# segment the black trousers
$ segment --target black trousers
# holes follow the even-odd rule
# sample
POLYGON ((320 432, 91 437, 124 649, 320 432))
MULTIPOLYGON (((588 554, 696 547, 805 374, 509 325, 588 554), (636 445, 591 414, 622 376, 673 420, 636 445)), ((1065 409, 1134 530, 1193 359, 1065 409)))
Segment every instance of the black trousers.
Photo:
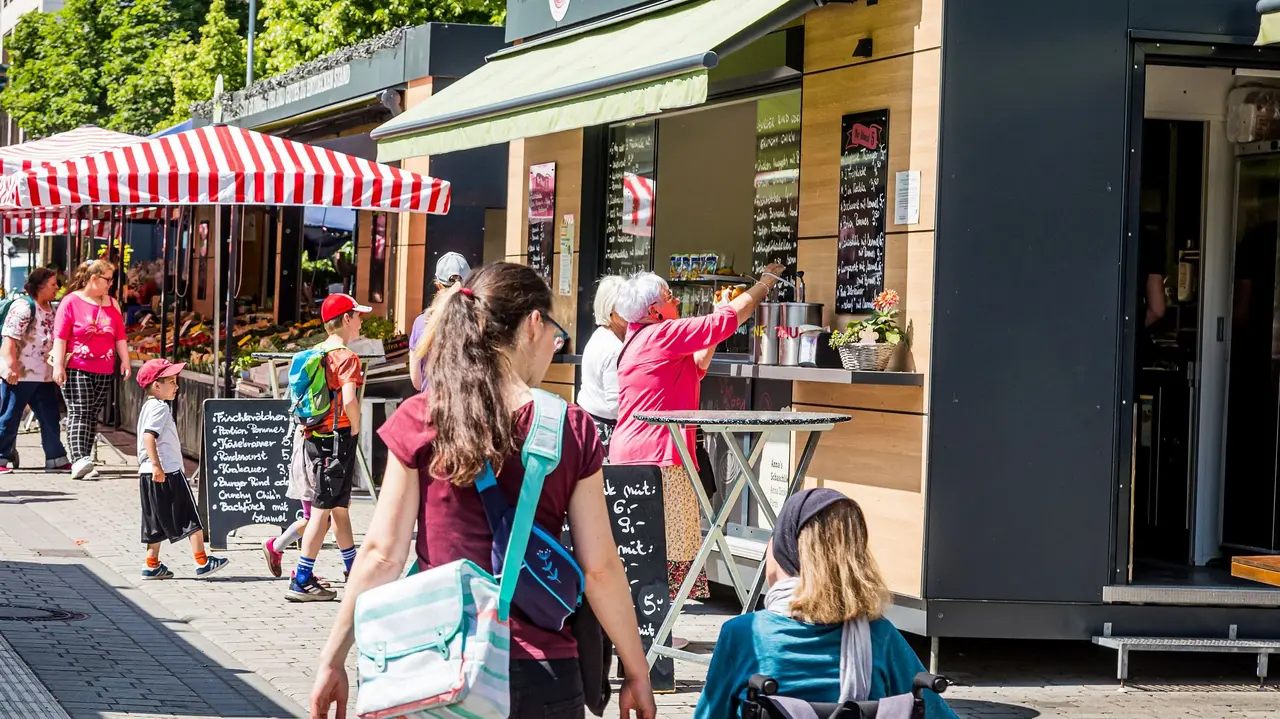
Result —
POLYGON ((583 719, 585 715, 585 701, 581 674, 578 659, 540 660, 513 660, 510 665, 511 719, 583 719))

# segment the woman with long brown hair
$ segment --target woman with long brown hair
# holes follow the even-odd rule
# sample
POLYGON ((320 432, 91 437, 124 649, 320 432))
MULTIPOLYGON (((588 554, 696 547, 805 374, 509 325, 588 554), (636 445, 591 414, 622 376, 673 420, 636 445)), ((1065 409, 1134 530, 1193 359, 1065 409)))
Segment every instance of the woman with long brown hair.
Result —
POLYGON ((109 293, 115 268, 108 260, 99 259, 84 263, 75 270, 55 317, 52 355, 53 381, 60 386, 68 409, 68 436, 73 479, 97 479, 92 457, 97 419, 108 400, 116 361, 120 360, 120 373, 127 380, 131 373, 124 321, 119 306, 109 293))
MULTIPOLYGON (((465 559, 490 568, 493 537, 475 481, 487 462, 493 467, 500 490, 515 507, 525 473, 519 452, 533 421, 532 390, 542 381, 564 333, 550 316, 552 294, 546 283, 529 267, 504 262, 482 267, 436 297, 424 338, 428 389, 406 400, 378 431, 390 451, 379 503, 351 574, 340 612, 325 648, 311 696, 311 717, 327 717, 331 704, 347 702, 346 657, 353 643, 353 608, 360 593, 397 579, 413 545, 419 567, 430 568, 465 559)), ((585 593, 599 622, 614 643, 627 676, 619 698, 623 717, 657 715, 627 580, 612 537, 601 472, 603 455, 593 422, 584 410, 570 405, 562 432, 561 462, 546 477, 534 519, 543 530, 557 537, 567 518, 574 540, 574 554, 585 575, 585 593)), ((515 606, 511 615, 511 718, 583 718, 584 691, 575 639, 569 626, 555 632, 534 624, 515 606)))

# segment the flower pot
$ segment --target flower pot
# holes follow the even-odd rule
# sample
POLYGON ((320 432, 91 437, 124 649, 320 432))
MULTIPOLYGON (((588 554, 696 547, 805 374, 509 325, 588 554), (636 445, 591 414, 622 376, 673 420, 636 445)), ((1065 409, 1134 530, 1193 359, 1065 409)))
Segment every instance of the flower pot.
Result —
POLYGON ((855 371, 885 371, 895 351, 899 345, 886 343, 877 343, 875 344, 849 344, 843 345, 838 348, 842 364, 846 370, 855 371))

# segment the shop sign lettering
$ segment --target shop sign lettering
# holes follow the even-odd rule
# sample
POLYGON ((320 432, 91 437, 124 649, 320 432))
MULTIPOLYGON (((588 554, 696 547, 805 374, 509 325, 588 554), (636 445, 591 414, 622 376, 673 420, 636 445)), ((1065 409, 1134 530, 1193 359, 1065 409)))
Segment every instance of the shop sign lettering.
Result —
POLYGON ((245 117, 280 108, 285 105, 307 99, 349 84, 351 79, 351 66, 347 64, 320 73, 261 95, 249 97, 241 105, 238 113, 228 113, 232 118, 245 117))

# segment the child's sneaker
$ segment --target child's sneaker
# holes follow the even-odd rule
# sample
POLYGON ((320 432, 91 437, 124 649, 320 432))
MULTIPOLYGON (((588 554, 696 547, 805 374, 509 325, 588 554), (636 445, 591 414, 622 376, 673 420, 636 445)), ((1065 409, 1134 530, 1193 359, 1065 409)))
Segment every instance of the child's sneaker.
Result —
POLYGON ((14 469, 13 465, 9 461, 4 459, 0 459, 0 475, 4 475, 12 473, 14 469))
POLYGON ((295 576, 291 580, 286 599, 292 602, 308 602, 333 601, 336 597, 336 592, 321 586, 316 577, 313 576, 300 585, 295 576))
MULTIPOLYGON (((331 586, 330 582, 326 580, 322 577, 317 574, 312 573, 315 580, 322 588, 329 589, 331 586)), ((291 581, 296 578, 296 571, 291 571, 291 581)))
POLYGON ((153 569, 149 568, 142 570, 142 578, 145 580, 159 580, 170 579, 174 577, 174 573, 167 568, 164 564, 161 564, 153 569))
POLYGON ((282 566, 283 552, 276 552, 273 548, 274 539, 267 539, 263 546, 263 554, 269 573, 274 577, 282 577, 282 566))
POLYGON ((205 564, 197 567, 195 573, 197 579, 201 579, 206 578, 219 571, 229 563, 229 560, 223 558, 212 556, 208 556, 205 564))

